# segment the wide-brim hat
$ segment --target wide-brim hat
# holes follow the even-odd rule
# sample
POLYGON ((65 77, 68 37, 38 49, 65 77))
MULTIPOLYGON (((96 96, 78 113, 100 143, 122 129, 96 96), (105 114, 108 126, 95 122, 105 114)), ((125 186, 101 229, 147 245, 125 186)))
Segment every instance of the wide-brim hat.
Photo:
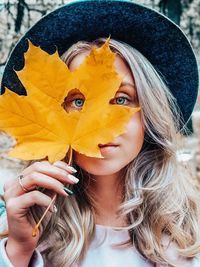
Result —
POLYGON ((80 40, 86 40, 90 41, 100 37, 109 37, 120 40, 132 46, 141 52, 152 64, 155 68, 162 76, 176 100, 182 114, 183 123, 186 123, 190 117, 196 101, 198 90, 198 71, 197 64, 193 50, 188 40, 180 28, 165 16, 156 11, 131 1, 113 0, 83 0, 71 2, 58 8, 40 19, 36 24, 32 26, 18 42, 12 51, 5 67, 2 79, 2 94, 6 87, 19 94, 26 94, 26 91, 17 77, 15 70, 19 70, 23 68, 24 64, 24 54, 28 48, 28 38, 35 45, 39 46, 48 53, 54 53, 56 49, 60 55, 64 52, 74 43, 80 40))

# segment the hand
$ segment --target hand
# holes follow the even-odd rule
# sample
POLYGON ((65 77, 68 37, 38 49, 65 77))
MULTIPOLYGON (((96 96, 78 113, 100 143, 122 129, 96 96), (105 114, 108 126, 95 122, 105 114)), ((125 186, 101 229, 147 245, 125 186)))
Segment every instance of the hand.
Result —
MULTIPOLYGON (((32 235, 32 230, 36 223, 30 213, 30 207, 34 205, 39 205, 44 207, 48 206, 51 200, 50 196, 35 189, 39 186, 64 196, 69 196, 63 189, 65 184, 73 184, 78 182, 78 179, 73 176, 73 169, 64 162, 61 161, 51 164, 47 161, 42 161, 40 162, 36 162, 24 169, 20 174, 23 175, 22 182, 23 186, 29 191, 25 192, 19 183, 18 178, 5 184, 4 189, 4 198, 6 205, 7 215, 9 234, 6 248, 8 255, 13 253, 13 249, 17 251, 21 250, 25 253, 31 251, 31 256, 33 251, 37 245, 39 237, 39 235, 33 238, 32 235)), ((53 204, 50 210, 53 211, 53 204)))

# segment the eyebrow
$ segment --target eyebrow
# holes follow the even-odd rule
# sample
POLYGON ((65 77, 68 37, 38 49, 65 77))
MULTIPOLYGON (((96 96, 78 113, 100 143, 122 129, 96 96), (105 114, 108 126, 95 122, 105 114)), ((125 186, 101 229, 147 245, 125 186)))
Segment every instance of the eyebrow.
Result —
POLYGON ((135 85, 127 82, 123 82, 120 84, 120 88, 122 86, 127 86, 125 85, 133 87, 135 90, 135 85))
POLYGON ((133 91, 137 98, 137 91, 135 86, 136 85, 128 82, 122 81, 122 83, 121 83, 119 88, 123 86, 129 86, 133 88, 133 91))

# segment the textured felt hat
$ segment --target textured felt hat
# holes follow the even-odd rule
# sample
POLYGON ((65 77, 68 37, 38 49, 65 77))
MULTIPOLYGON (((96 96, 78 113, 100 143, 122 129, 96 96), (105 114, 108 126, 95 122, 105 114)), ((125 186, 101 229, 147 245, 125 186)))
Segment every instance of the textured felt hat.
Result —
POLYGON ((83 0, 69 3, 59 8, 40 19, 36 24, 32 26, 16 45, 11 53, 4 70, 2 81, 2 92, 4 92, 5 86, 19 94, 26 94, 25 89, 18 79, 14 70, 19 70, 23 68, 24 62, 24 54, 28 47, 27 39, 31 40, 32 43, 39 46, 48 53, 53 53, 57 48, 60 55, 69 47, 74 43, 80 40, 93 40, 100 37, 109 37, 125 42, 139 50, 153 65, 162 75, 172 93, 175 97, 182 113, 184 123, 186 123, 190 117, 197 97, 198 87, 198 72, 196 59, 190 44, 186 37, 179 27, 166 17, 159 13, 142 5, 130 1, 114 0, 83 0))

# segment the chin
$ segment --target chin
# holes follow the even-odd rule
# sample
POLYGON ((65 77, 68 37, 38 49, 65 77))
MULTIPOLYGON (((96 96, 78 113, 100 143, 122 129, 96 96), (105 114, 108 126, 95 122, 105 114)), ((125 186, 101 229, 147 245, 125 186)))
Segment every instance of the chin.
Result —
POLYGON ((122 169, 111 168, 113 169, 104 168, 106 169, 99 169, 89 168, 85 169, 87 168, 81 168, 90 174, 94 176, 109 176, 117 173, 122 169))
POLYGON ((75 163, 82 169, 88 173, 95 176, 106 176, 115 174, 122 170, 127 164, 127 163, 122 164, 122 162, 117 162, 116 160, 112 160, 95 158, 91 158, 83 156, 79 154, 76 158, 75 156, 75 163))

